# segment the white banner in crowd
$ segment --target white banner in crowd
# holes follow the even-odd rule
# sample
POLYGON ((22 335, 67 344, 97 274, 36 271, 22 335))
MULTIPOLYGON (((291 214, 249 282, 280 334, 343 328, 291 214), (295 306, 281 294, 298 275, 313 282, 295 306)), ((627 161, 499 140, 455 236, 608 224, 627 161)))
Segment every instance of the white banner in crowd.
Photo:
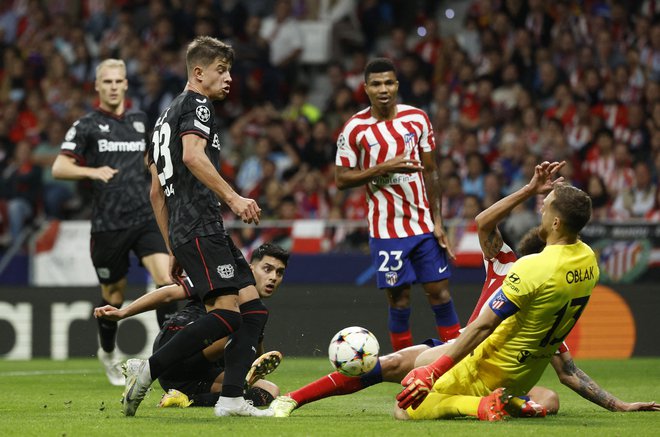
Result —
POLYGON ((99 285, 91 259, 90 250, 90 237, 91 223, 87 221, 61 221, 51 244, 37 244, 38 249, 30 259, 31 267, 31 285, 36 286, 90 286, 99 285))

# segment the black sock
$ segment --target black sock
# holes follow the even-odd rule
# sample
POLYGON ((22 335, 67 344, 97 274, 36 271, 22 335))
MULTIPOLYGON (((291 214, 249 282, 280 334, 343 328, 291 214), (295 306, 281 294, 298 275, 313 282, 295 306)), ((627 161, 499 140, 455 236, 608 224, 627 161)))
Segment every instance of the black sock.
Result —
POLYGON ((225 349, 225 373, 222 391, 222 396, 229 397, 235 397, 242 396, 243 392, 246 374, 255 358, 258 340, 268 319, 268 311, 259 298, 240 305, 241 316, 243 321, 240 329, 233 335, 231 340, 225 349))
POLYGON ((197 407, 210 407, 214 406, 217 402, 220 395, 219 391, 214 393, 204 393, 194 394, 189 396, 189 400, 194 401, 190 406, 197 407))
POLYGON ((149 359, 151 374, 153 380, 172 365, 189 357, 211 344, 215 341, 237 331, 241 324, 241 315, 237 312, 224 309, 215 309, 187 326, 172 337, 172 339, 154 353, 149 359))
POLYGON ((156 308, 156 314, 159 328, 162 328, 165 322, 173 316, 178 310, 178 301, 168 303, 164 304, 156 308))
MULTIPOLYGON (((116 337, 118 322, 106 320, 107 319, 98 318, 97 321, 98 325, 99 339, 101 348, 106 352, 110 352, 114 351, 116 342, 116 337)), ((99 306, 112 305, 103 298, 99 306)), ((113 306, 119 309, 122 305, 121 303, 113 306)))
POLYGON ((268 406, 274 399, 273 395, 265 389, 258 387, 253 386, 248 389, 245 393, 244 398, 252 401, 255 407, 268 406))

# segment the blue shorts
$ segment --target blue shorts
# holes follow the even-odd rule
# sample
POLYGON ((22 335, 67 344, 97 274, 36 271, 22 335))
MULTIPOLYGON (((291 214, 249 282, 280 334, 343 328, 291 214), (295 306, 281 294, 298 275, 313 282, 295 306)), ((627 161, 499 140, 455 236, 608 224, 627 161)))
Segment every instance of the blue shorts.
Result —
POLYGON ((434 338, 429 338, 419 343, 430 347, 431 348, 446 344, 446 343, 438 339, 434 338))
POLYGON ((416 236, 403 238, 383 239, 370 238, 369 242, 372 260, 376 270, 377 284, 378 288, 392 288, 415 283, 427 283, 448 279, 451 275, 446 252, 439 244, 432 232, 416 236))

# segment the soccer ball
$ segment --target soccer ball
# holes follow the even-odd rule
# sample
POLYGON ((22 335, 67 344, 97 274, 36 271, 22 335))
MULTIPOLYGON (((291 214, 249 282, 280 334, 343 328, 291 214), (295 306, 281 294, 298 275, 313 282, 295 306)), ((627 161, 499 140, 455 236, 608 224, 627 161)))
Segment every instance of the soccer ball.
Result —
POLYGON ((379 345, 375 336, 368 330, 361 327, 354 326, 345 328, 338 332, 331 340, 328 351, 330 361, 336 370, 344 375, 353 377, 362 375, 372 370, 376 365, 378 361, 379 345))

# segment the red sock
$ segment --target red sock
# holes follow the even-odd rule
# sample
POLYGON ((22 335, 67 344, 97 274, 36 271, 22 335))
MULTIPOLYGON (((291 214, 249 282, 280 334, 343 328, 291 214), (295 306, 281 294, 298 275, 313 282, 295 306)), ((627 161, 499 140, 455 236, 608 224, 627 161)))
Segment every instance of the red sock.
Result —
POLYGON ((407 347, 413 346, 413 339, 411 331, 408 330, 403 332, 398 333, 390 332, 390 338, 392 346, 394 351, 398 351, 407 347))
POLYGON ((349 377, 337 372, 333 372, 299 389, 288 394, 288 396, 294 399, 297 403, 299 407, 307 403, 328 397, 338 395, 344 395, 356 392, 365 387, 360 377, 349 377))
POLYGON ((456 324, 451 326, 436 326, 437 331, 441 341, 446 342, 459 336, 460 324, 456 324))

